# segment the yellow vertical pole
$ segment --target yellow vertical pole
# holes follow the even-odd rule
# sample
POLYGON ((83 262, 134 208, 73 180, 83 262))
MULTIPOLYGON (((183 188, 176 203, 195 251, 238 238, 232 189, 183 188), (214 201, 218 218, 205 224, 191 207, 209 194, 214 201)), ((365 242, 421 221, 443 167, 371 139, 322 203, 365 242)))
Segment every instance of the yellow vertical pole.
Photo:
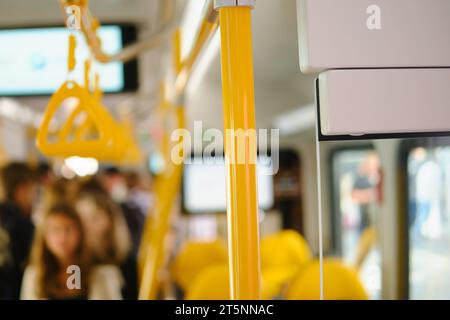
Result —
MULTIPOLYGON (((151 208, 146 220, 141 238, 141 239, 138 257, 138 280, 142 287, 143 279, 144 268, 148 269, 147 256, 149 254, 153 235, 157 219, 159 216, 158 208, 162 198, 162 192, 160 186, 162 183, 163 177, 162 172, 155 178, 153 192, 154 190, 155 207, 151 208)), ((167 112, 166 107, 167 107, 166 94, 166 84, 162 82, 159 89, 159 99, 158 112, 162 114, 161 118, 163 119, 167 112)), ((163 136, 159 142, 159 152, 164 155, 166 137, 166 133, 164 131, 163 136)))
MULTIPOLYGON (((139 293, 139 300, 157 299, 161 282, 160 275, 161 269, 165 262, 166 238, 170 230, 171 213, 180 188, 183 166, 182 164, 177 164, 170 162, 166 167, 166 172, 164 172, 158 186, 162 192, 159 195, 154 213, 155 217, 154 225, 150 233, 146 235, 150 237, 148 241, 144 242, 145 247, 143 249, 147 251, 143 258, 144 259, 141 277, 141 283, 139 293)), ((176 110, 175 116, 177 119, 178 128, 184 128, 184 108, 180 105, 176 110)))
MULTIPOLYGON (((150 223, 146 223, 141 246, 139 270, 140 280, 139 299, 144 300, 157 298, 161 283, 160 274, 166 258, 166 239, 170 229, 171 214, 180 188, 183 165, 172 162, 170 157, 172 144, 170 140, 171 129, 181 129, 185 127, 184 118, 184 108, 181 97, 175 106, 169 104, 165 97, 166 96, 164 87, 162 87, 161 94, 163 101, 162 105, 163 121, 167 121, 171 117, 176 117, 176 128, 164 127, 164 135, 161 145, 161 152, 163 153, 165 161, 165 170, 158 178, 156 186, 156 207, 154 211, 154 220, 150 223)), ((174 34, 174 65, 177 75, 181 69, 181 42, 180 30, 174 34)))
POLYGON ((251 8, 248 1, 244 1, 246 5, 239 6, 239 1, 216 1, 216 7, 219 11, 221 34, 221 52, 223 103, 225 139, 225 149, 227 196, 228 237, 230 276, 231 298, 239 300, 244 299, 260 299, 260 270, 258 216, 256 163, 256 144, 251 138, 255 133, 254 79, 253 74, 251 18, 251 8), (244 137, 238 133, 244 131, 244 137))
POLYGON ((90 92, 90 78, 91 62, 88 58, 84 63, 84 85, 86 90, 90 92))

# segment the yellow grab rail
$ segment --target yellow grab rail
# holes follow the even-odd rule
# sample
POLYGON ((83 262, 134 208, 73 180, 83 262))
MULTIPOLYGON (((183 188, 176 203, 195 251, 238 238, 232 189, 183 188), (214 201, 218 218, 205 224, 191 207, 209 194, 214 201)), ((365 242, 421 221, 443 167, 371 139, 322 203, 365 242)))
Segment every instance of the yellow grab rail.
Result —
POLYGON ((231 299, 260 299, 260 268, 259 243, 256 162, 256 141, 252 141, 252 133, 255 129, 254 88, 252 50, 251 13, 251 7, 220 7, 219 16, 221 28, 221 54, 225 144, 228 232, 228 241, 231 295, 231 299), (239 139, 238 131, 244 131, 243 141, 239 139))
MULTIPOLYGON (((166 84, 162 82, 160 90, 160 104, 158 110, 165 125, 163 137, 159 143, 160 150, 163 155, 165 164, 165 168, 164 172, 157 176, 155 183, 155 190, 156 206, 153 213, 147 219, 141 242, 141 246, 139 254, 138 269, 140 281, 139 299, 156 299, 161 286, 160 271, 165 261, 166 241, 166 237, 170 230, 170 222, 174 204, 178 195, 181 183, 182 170, 183 168, 182 164, 176 164, 170 160, 172 143, 170 141, 171 129, 181 129, 185 127, 184 120, 185 122, 184 105, 178 105, 174 106, 167 101, 166 92, 166 84), (170 117, 176 117, 176 123, 174 128, 167 127, 170 117)), ((175 73, 178 74, 182 68, 181 55, 181 34, 179 30, 174 33, 173 40, 173 64, 175 73)))
MULTIPOLYGON (((160 282, 158 278, 161 267, 164 262, 164 257, 163 250, 165 237, 169 229, 169 223, 172 206, 179 192, 180 182, 182 169, 180 165, 172 165, 169 159, 168 136, 162 137, 161 149, 167 164, 164 174, 156 178, 155 184, 156 202, 160 204, 155 208, 153 215, 149 215, 145 228, 142 240, 139 261, 139 271, 141 282, 140 295, 140 299, 153 299, 157 298, 160 282)), ((176 99, 183 96, 192 69, 202 49, 212 37, 215 31, 218 29, 219 21, 217 13, 212 5, 212 1, 209 1, 206 8, 202 23, 196 38, 193 48, 185 60, 180 63, 179 45, 180 37, 179 31, 175 35, 174 68, 176 72, 176 79, 174 85, 176 99)), ((172 112, 168 108, 167 102, 162 104, 163 121, 167 120, 168 115, 172 112)), ((180 128, 183 128, 183 111, 181 107, 177 110, 180 128)), ((255 278, 259 279, 259 275, 255 278)))
MULTIPOLYGON (((142 242, 143 245, 141 249, 140 256, 142 260, 140 264, 140 282, 139 299, 156 299, 161 285, 160 271, 165 261, 166 241, 166 237, 170 229, 170 225, 171 215, 177 195, 178 195, 181 182, 183 164, 176 164, 169 160, 166 164, 166 171, 158 178, 156 194, 157 200, 153 215, 154 219, 151 224, 147 222, 145 233, 142 242)), ((184 128, 184 108, 180 106, 176 108, 177 128, 184 128)))
MULTIPOLYGON (((141 282, 143 271, 145 268, 146 259, 148 251, 147 248, 152 240, 151 237, 153 235, 156 217, 156 211, 154 208, 148 215, 145 223, 140 245, 138 260, 138 268, 139 282, 141 282)), ((163 123, 168 116, 168 103, 166 99, 166 85, 163 81, 160 86, 159 95, 160 101, 158 106, 156 109, 156 113, 155 117, 159 119, 158 123, 163 123)), ((169 139, 167 130, 162 129, 162 136, 153 138, 159 144, 157 148, 163 156, 164 165, 167 160, 168 146, 166 147, 167 142, 169 139)), ((163 192, 159 186, 161 185, 164 177, 163 172, 155 177, 153 190, 155 195, 155 203, 159 203, 163 196, 163 192)), ((179 38, 180 34, 176 33, 175 39, 179 38)), ((176 54, 174 54, 175 61, 176 63, 176 54)))

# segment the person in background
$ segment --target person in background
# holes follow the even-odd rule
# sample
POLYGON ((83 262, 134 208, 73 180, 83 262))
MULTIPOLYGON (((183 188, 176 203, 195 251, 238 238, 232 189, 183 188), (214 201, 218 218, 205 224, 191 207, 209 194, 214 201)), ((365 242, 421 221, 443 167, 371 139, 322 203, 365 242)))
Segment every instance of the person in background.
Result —
POLYGON ((430 228, 433 214, 437 217, 439 217, 441 202, 442 180, 443 174, 441 168, 436 160, 435 154, 429 154, 424 162, 420 166, 417 172, 416 181, 416 191, 415 196, 417 203, 415 220, 411 230, 414 240, 418 240, 422 237, 432 239, 440 234, 441 226, 440 219, 435 219, 435 223, 434 227, 430 228))
POLYGON ((64 204, 57 204, 47 211, 37 229, 32 251, 31 263, 25 270, 21 293, 21 299, 28 300, 46 299, 51 300, 83 300, 87 299, 116 300, 121 299, 121 291, 122 277, 119 270, 115 266, 107 265, 93 265, 84 242, 84 234, 80 217, 71 207, 64 204))
POLYGON ((37 172, 37 179, 41 187, 47 189, 51 187, 56 179, 51 167, 47 162, 42 162, 40 163, 39 163, 36 170, 37 172))
POLYGON ((73 203, 77 196, 78 190, 80 186, 80 182, 77 179, 67 180, 63 178, 58 178, 60 179, 55 180, 51 187, 49 189, 47 196, 44 200, 47 206, 51 206, 52 204, 61 203, 73 203))
MULTIPOLYGON (((36 179, 38 183, 36 202, 34 206, 33 214, 32 219, 36 226, 47 208, 45 206, 47 205, 50 194, 54 188, 57 181, 56 177, 53 172, 51 166, 46 162, 42 162, 37 165, 36 171, 36 179)), ((62 187, 61 185, 57 187, 62 187)))
POLYGON ((111 199, 108 194, 101 185, 94 181, 89 181, 80 187, 75 204, 80 216, 87 234, 87 244, 93 255, 94 262, 104 264, 112 264, 118 266, 121 270, 125 281, 124 286, 122 291, 124 299, 129 300, 137 299, 137 269, 136 258, 131 250, 131 241, 129 232, 121 210, 111 199))
POLYGON ((125 219, 131 236, 132 244, 132 251, 135 257, 137 257, 143 229, 145 221, 145 214, 138 205, 131 201, 129 201, 127 183, 125 176, 120 170, 112 166, 104 171, 101 177, 101 181, 104 187, 108 192, 113 201, 121 207, 125 219))
POLYGON ((116 167, 108 167, 101 173, 100 177, 100 181, 105 189, 107 190, 114 202, 119 203, 124 203, 127 199, 128 193, 126 181, 124 174, 116 167))
POLYGON ((360 213, 360 224, 359 229, 360 233, 355 258, 355 263, 356 268, 360 269, 372 249, 376 244, 378 240, 379 219, 377 215, 378 207, 382 200, 382 173, 380 160, 378 155, 374 152, 369 152, 359 167, 357 176, 354 183, 352 193, 352 199, 355 204, 359 205, 360 213))
POLYGON ((372 151, 365 158, 358 169, 357 175, 353 186, 352 195, 352 199, 355 204, 359 205, 360 209, 360 219, 361 217, 360 228, 361 233, 367 228, 373 226, 374 221, 372 205, 378 202, 380 195, 377 187, 381 180, 380 169, 380 161, 378 155, 372 151))
POLYGON ((35 225, 39 224, 43 217, 46 212, 55 204, 62 203, 73 204, 77 193, 78 192, 79 182, 77 179, 68 180, 63 178, 57 178, 50 184, 45 188, 45 192, 41 193, 39 200, 36 205, 33 214, 33 220, 35 225))
POLYGON ((126 180, 128 191, 128 202, 135 206, 139 208, 142 213, 146 216, 151 208, 153 200, 151 196, 151 190, 149 186, 144 184, 142 177, 135 171, 130 172, 126 173, 126 180))
POLYGON ((6 165, 1 171, 1 181, 4 199, 0 206, 0 227, 3 240, 3 254, 5 257, 0 265, 0 299, 16 300, 20 298, 20 289, 24 270, 29 254, 33 237, 34 227, 31 216, 36 196, 35 172, 25 164, 16 162, 6 165))
POLYGON ((415 223, 418 211, 418 202, 416 197, 417 187, 417 183, 416 178, 418 173, 421 166, 426 160, 427 156, 427 152, 425 148, 420 147, 414 149, 408 161, 408 196, 409 227, 411 228, 415 223))

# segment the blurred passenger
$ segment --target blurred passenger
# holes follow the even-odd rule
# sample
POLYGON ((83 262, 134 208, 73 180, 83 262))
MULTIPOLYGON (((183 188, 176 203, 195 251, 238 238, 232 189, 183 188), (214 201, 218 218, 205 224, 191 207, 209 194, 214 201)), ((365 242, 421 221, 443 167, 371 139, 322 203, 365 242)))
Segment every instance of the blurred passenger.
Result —
POLYGON ((427 152, 425 148, 416 148, 412 152, 408 161, 408 193, 409 197, 408 201, 409 209, 408 208, 409 216, 409 227, 413 226, 415 222, 417 215, 418 205, 416 197, 417 191, 417 183, 416 179, 419 169, 426 159, 427 155, 427 152))
POLYGON ((131 236, 132 244, 132 251, 135 257, 137 257, 142 233, 145 220, 145 213, 141 211, 140 207, 132 202, 128 201, 128 190, 125 176, 120 170, 114 167, 111 167, 104 171, 101 181, 102 181, 103 185, 108 192, 113 201, 121 207, 124 216, 131 236))
POLYGON ((116 167, 109 167, 102 172, 101 177, 101 181, 103 185, 110 195, 114 202, 118 203, 122 203, 126 201, 128 194, 127 186, 125 177, 123 173, 116 167))
POLYGON ((118 268, 110 265, 92 265, 84 241, 84 234, 80 218, 76 212, 68 205, 56 205, 46 212, 42 221, 38 226, 33 246, 31 263, 25 271, 21 294, 21 298, 27 300, 47 299, 52 300, 73 300, 100 299, 104 300, 121 299, 121 293, 122 277, 118 268))
POLYGON ((37 170, 37 178, 40 185, 41 186, 45 188, 50 188, 55 180, 55 176, 50 165, 49 164, 45 162, 40 162, 42 163, 39 163, 36 172, 37 170))
POLYGON ((23 163, 12 163, 1 169, 1 180, 4 196, 3 203, 0 204, 0 233, 2 238, 2 249, 4 258, 0 259, 0 299, 19 299, 21 283, 26 261, 29 255, 31 245, 34 231, 34 225, 31 219, 31 215, 36 196, 36 187, 33 170, 23 163))
POLYGON ((112 264, 118 266, 121 270, 125 281, 124 286, 122 291, 124 299, 137 299, 137 272, 136 259, 131 250, 131 245, 130 236, 122 213, 120 209, 111 199, 106 191, 98 183, 91 181, 81 186, 76 202, 76 208, 79 213, 86 232, 86 238, 87 244, 93 254, 94 262, 102 264, 112 264))
POLYGON ((33 214, 33 220, 37 226, 43 218, 44 214, 52 207, 56 204, 63 203, 69 204, 73 204, 77 193, 79 185, 77 179, 69 180, 62 178, 58 178, 46 187, 45 192, 41 195, 35 210, 33 214))
POLYGON ((39 218, 44 210, 43 206, 53 184, 55 178, 53 173, 49 164, 45 162, 38 163, 36 170, 36 179, 38 184, 37 187, 37 193, 35 206, 32 218, 36 225, 39 219, 39 218))
POLYGON ((67 180, 63 178, 58 178, 53 184, 50 189, 50 191, 46 200, 47 204, 50 206, 57 203, 73 203, 76 199, 80 185, 78 181, 74 179, 70 180, 67 180))
POLYGON ((379 189, 378 187, 381 180, 380 169, 380 161, 378 155, 375 153, 369 153, 362 163, 358 170, 358 173, 353 186, 352 197, 353 202, 359 205, 360 211, 360 232, 363 232, 366 228, 371 226, 374 222, 372 212, 374 208, 370 208, 379 200, 379 189))
POLYGON ((128 192, 127 202, 139 208, 141 212, 146 216, 152 204, 152 199, 149 188, 144 188, 142 180, 138 173, 133 171, 126 174, 126 180, 127 184, 128 192))
POLYGON ((353 186, 352 199, 359 207, 360 211, 360 224, 359 229, 360 233, 356 253, 354 264, 359 270, 372 249, 376 244, 378 238, 377 233, 377 225, 378 221, 376 216, 377 210, 376 206, 381 202, 382 196, 381 192, 382 176, 380 161, 379 156, 374 152, 370 152, 361 164, 358 170, 358 175, 353 186))
POLYGON ((414 238, 421 237, 432 238, 439 235, 440 231, 440 223, 433 225, 432 213, 435 213, 435 217, 441 211, 440 204, 442 185, 442 175, 441 168, 432 155, 431 154, 420 166, 417 172, 416 181, 416 195, 415 193, 417 204, 416 211, 417 213, 412 232, 414 238))

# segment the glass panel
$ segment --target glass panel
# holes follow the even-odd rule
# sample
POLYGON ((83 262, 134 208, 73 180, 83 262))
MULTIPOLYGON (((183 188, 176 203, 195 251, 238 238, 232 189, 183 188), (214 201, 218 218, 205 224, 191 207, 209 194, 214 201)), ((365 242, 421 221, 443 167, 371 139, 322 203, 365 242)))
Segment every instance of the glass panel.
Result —
POLYGON ((379 214, 378 203, 379 205, 381 179, 380 170, 380 161, 378 155, 371 149, 340 150, 333 156, 333 168, 335 207, 335 236, 337 249, 346 263, 354 267, 359 271, 359 275, 371 299, 381 299, 381 257, 377 239, 379 214))
POLYGON ((409 254, 410 266, 409 270, 410 294, 410 299, 450 299, 450 172, 450 147, 437 147, 433 148, 415 148, 408 155, 408 173, 409 183, 408 187, 409 201, 409 254))

